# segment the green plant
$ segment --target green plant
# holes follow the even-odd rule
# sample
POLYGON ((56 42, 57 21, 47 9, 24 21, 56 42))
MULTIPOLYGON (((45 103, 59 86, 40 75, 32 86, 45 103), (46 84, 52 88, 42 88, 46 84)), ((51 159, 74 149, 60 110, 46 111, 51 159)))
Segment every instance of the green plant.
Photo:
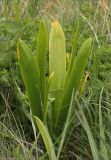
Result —
POLYGON ((71 120, 73 120, 71 117, 74 112, 74 105, 71 109, 70 114, 69 111, 71 105, 71 101, 72 93, 75 94, 77 90, 79 90, 81 82, 82 77, 90 55, 91 43, 93 39, 89 38, 83 43, 76 56, 75 55, 77 45, 74 44, 75 47, 72 53, 70 60, 67 71, 66 70, 66 57, 65 38, 64 33, 59 23, 56 21, 53 22, 49 36, 49 43, 48 40, 48 34, 46 25, 44 21, 41 21, 39 31, 37 39, 37 46, 36 55, 33 54, 31 50, 24 41, 20 40, 17 45, 18 57, 19 62, 23 79, 25 84, 26 89, 30 104, 30 108, 33 115, 38 118, 34 118, 38 126, 40 132, 43 138, 48 153, 51 160, 51 155, 49 149, 51 144, 52 146, 51 137, 54 141, 54 143, 60 144, 59 151, 59 156, 58 154, 57 159, 59 158, 61 150, 61 145, 62 147, 64 142, 65 138, 60 139, 62 135, 66 136, 67 132, 67 128, 71 125, 71 120), (49 78, 46 77, 46 57, 48 49, 48 43, 49 45, 49 78), (47 141, 49 139, 50 142, 47 146, 47 141), (47 126, 49 133, 45 130, 47 130, 45 126, 47 126))

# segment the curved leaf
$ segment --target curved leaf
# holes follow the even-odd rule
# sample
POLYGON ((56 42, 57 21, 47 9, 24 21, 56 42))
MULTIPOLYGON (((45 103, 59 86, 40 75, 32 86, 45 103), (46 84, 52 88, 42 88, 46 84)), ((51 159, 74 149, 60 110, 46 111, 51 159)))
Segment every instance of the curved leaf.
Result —
POLYGON ((42 136, 46 149, 49 156, 50 160, 57 160, 55 152, 53 143, 52 142, 51 138, 45 126, 41 120, 37 117, 34 116, 35 120, 36 123, 42 136))

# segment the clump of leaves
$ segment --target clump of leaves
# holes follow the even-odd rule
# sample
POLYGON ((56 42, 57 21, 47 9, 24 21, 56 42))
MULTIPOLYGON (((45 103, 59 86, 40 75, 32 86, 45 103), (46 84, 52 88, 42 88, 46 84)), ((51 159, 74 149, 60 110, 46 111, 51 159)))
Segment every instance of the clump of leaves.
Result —
POLYGON ((67 71, 66 68, 66 51, 65 38, 64 33, 60 24, 56 21, 53 22, 49 36, 48 35, 47 28, 45 22, 41 21, 38 35, 37 40, 37 48, 35 56, 32 51, 24 41, 19 40, 17 45, 18 57, 22 75, 26 89, 30 104, 30 108, 35 121, 42 136, 50 159, 58 159, 66 136, 68 127, 70 126, 73 119, 71 119, 72 114, 74 114, 74 106, 72 105, 72 101, 73 97, 77 91, 80 87, 82 77, 90 55, 90 51, 92 39, 88 38, 82 45, 78 51, 77 56, 75 53, 78 39, 78 35, 76 31, 76 38, 73 51, 69 63, 67 71), (46 77, 46 54, 49 49, 49 75, 50 76, 46 77), (56 143, 58 144, 58 152, 57 157, 54 149, 54 143, 56 143), (54 140, 53 144, 52 140, 54 140))

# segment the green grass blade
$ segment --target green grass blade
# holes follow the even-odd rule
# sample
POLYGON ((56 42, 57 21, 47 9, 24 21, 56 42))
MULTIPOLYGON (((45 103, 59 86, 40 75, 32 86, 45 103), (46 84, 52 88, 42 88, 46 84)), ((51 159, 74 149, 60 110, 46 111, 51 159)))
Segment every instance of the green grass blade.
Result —
POLYGON ((39 81, 39 70, 36 63, 35 58, 35 57, 27 45, 21 40, 19 40, 17 46, 18 55, 18 59, 20 66, 21 71, 25 86, 28 96, 30 104, 31 110, 32 110, 32 114, 38 116, 40 118, 42 118, 42 113, 41 102, 39 86, 40 86, 39 81))
POLYGON ((86 40, 83 44, 78 53, 78 55, 77 55, 72 68, 69 78, 65 87, 65 89, 63 95, 62 103, 59 117, 59 121, 62 122, 66 116, 68 111, 70 102, 73 88, 75 93, 79 88, 82 77, 83 76, 86 65, 87 65, 90 54, 91 45, 92 39, 90 38, 86 40))
POLYGON ((57 160, 55 152, 53 143, 49 134, 47 130, 42 121, 38 118, 34 116, 35 120, 36 123, 38 127, 44 142, 47 152, 49 156, 50 160, 57 160))
MULTIPOLYGON (((73 100, 74 93, 73 91, 72 96, 69 109, 66 121, 64 127, 63 131, 61 135, 61 138, 59 146, 57 155, 57 159, 59 159, 60 155, 61 152, 64 144, 65 139, 67 135, 68 128, 70 124, 70 121, 72 114, 73 100)), ((71 122, 72 122, 72 121, 71 120, 71 122)))
POLYGON ((39 67, 40 73, 40 88, 41 92, 42 104, 45 105, 44 102, 45 102, 45 98, 46 82, 46 55, 48 48, 48 35, 47 28, 45 22, 46 21, 41 21, 39 29, 39 32, 37 38, 37 59, 39 67))
POLYGON ((66 56, 65 41, 65 37, 62 29, 60 25, 57 21, 55 21, 52 23, 52 27, 50 32, 49 45, 49 71, 50 75, 54 72, 53 80, 51 84, 51 90, 60 89, 64 87, 65 80, 66 76, 66 56))
POLYGON ((102 156, 104 159, 105 160, 109 160, 109 158, 107 150, 105 143, 106 140, 105 135, 105 129, 103 125, 103 119, 101 107, 103 107, 101 105, 103 90, 103 88, 102 88, 99 100, 99 120, 100 134, 100 148, 102 156))
POLYGON ((87 134, 90 146, 92 154, 94 160, 100 160, 99 154, 95 139, 94 138, 89 125, 86 117, 83 111, 82 106, 81 107, 78 103, 79 109, 79 113, 77 114, 80 121, 87 134))
POLYGON ((93 56, 93 65, 95 77, 98 78, 98 64, 97 55, 94 51, 93 56))

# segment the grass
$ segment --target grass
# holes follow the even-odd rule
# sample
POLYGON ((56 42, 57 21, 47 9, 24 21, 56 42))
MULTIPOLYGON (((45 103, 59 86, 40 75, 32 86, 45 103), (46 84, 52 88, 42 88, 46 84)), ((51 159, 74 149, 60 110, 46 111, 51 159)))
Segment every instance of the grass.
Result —
POLYGON ((111 38, 110 28, 111 22, 110 18, 111 14, 110 11, 111 5, 109 0, 107 7, 104 3, 100 5, 99 1, 93 1, 89 0, 82 2, 81 0, 73 2, 73 0, 67 1, 67 0, 55 2, 51 0, 44 4, 45 1, 38 0, 38 2, 33 0, 29 3, 21 0, 19 7, 19 1, 13 5, 13 1, 6 1, 2 0, 0 3, 1 12, 0 13, 0 103, 0 159, 3 160, 10 158, 10 159, 19 160, 30 158, 35 160, 42 155, 47 154, 41 138, 35 137, 33 128, 30 122, 30 116, 28 113, 28 107, 29 105, 26 94, 24 91, 24 86, 21 77, 17 61, 16 48, 17 40, 20 38, 26 41, 32 48, 33 52, 35 52, 35 46, 36 38, 35 34, 38 30, 39 18, 45 18, 49 22, 56 18, 60 21, 65 32, 67 53, 71 53, 71 49, 73 41, 73 34, 76 29, 75 25, 79 22, 80 26, 79 33, 79 38, 78 49, 85 38, 92 36, 94 39, 93 43, 92 56, 89 65, 87 69, 90 74, 84 86, 84 92, 81 98, 77 96, 75 102, 73 102, 76 107, 77 114, 74 119, 74 126, 71 131, 68 132, 69 137, 64 146, 60 155, 60 159, 71 160, 71 159, 84 160, 95 160, 94 154, 98 155, 99 159, 111 159, 111 112, 111 63, 111 58, 110 54, 111 50, 111 44, 110 46, 111 38), (94 152, 92 144, 95 145, 98 151, 94 152), (89 141, 93 138, 93 143, 89 141))

